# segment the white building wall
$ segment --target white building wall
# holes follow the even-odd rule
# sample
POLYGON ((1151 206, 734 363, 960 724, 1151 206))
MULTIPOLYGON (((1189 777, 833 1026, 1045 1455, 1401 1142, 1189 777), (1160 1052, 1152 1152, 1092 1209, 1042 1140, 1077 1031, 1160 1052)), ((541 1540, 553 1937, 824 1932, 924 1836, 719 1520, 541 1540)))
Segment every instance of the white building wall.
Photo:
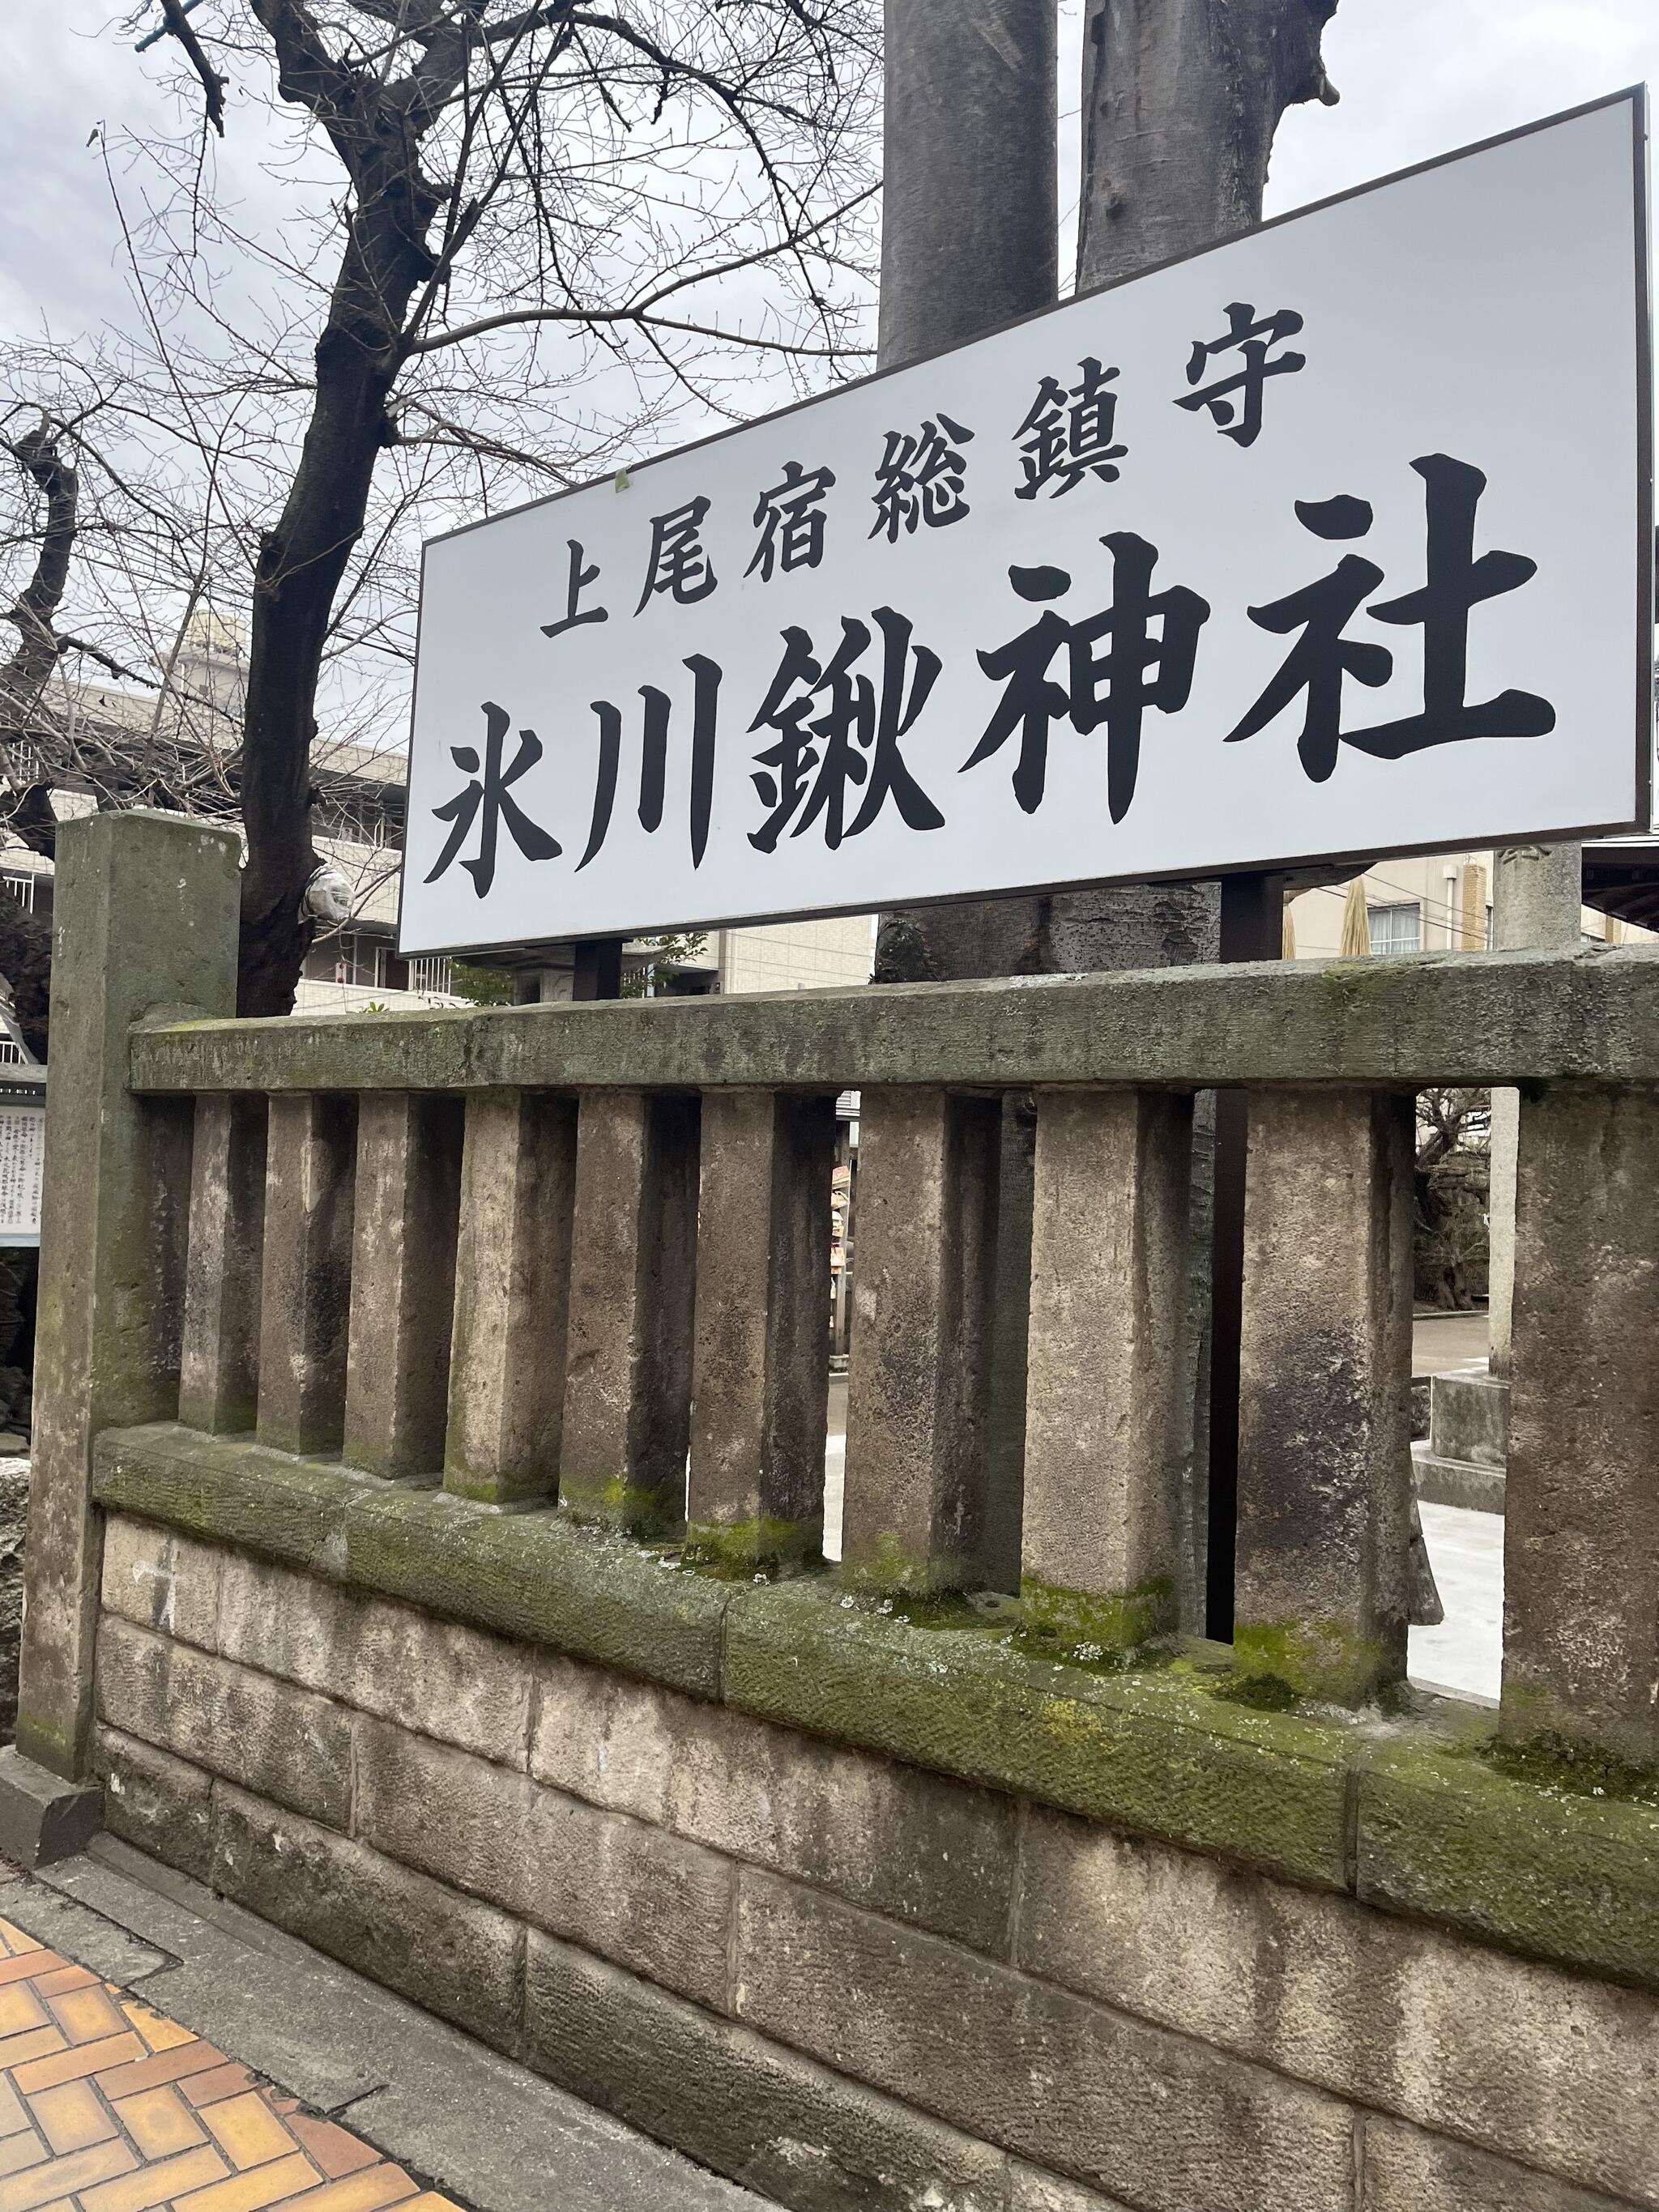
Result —
POLYGON ((730 994, 859 986, 869 983, 873 965, 875 922, 867 915, 720 933, 716 946, 721 993, 730 994))

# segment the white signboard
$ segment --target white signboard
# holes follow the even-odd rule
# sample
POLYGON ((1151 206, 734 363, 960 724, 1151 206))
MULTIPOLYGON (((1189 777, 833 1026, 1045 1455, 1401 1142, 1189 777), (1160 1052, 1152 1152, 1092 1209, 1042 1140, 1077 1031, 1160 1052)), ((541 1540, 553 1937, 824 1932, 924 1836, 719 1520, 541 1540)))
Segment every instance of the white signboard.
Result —
POLYGON ((0 1247, 37 1245, 40 1238, 46 1138, 46 1110, 43 1105, 0 1103, 0 1247))
POLYGON ((1319 856, 1361 858, 1643 826, 1650 821, 1652 554, 1644 101, 1636 93, 1303 214, 1229 245, 593 486, 436 541, 426 551, 400 940, 404 955, 837 912, 1094 880, 1200 875, 1319 856))

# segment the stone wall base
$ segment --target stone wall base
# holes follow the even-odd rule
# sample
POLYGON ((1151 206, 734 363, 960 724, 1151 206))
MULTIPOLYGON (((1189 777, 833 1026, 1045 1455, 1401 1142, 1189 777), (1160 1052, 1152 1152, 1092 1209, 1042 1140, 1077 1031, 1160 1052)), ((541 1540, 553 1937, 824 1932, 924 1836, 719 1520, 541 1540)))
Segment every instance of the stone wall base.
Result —
POLYGON ((113 1832, 715 2169, 801 2212, 1659 2212, 1659 2000, 1226 1863, 799 1733, 680 1692, 114 1516, 106 1527, 96 1755, 113 1832))

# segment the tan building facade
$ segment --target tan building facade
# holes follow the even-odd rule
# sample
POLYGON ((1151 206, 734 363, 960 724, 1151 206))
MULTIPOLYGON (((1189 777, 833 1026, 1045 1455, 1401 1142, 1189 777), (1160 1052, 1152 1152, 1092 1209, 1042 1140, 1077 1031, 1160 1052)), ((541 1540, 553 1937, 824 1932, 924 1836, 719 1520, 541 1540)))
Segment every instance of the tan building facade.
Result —
MULTIPOLYGON (((1425 951, 1485 951, 1489 945, 1495 854, 1486 850, 1382 861, 1366 872, 1364 879, 1370 925, 1371 951, 1377 954, 1425 951)), ((1339 955, 1347 885, 1341 884, 1303 894, 1289 906, 1297 959, 1328 959, 1339 955)), ((1621 923, 1586 906, 1581 917, 1584 938, 1591 943, 1653 942, 1653 932, 1621 923)))

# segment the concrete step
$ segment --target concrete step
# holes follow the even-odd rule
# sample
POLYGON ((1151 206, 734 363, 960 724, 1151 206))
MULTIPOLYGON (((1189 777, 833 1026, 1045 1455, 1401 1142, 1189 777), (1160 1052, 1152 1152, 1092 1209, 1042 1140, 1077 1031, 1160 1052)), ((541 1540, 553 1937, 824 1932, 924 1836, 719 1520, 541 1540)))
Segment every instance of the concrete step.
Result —
POLYGON ((1434 1376, 1431 1388, 1429 1443, 1433 1455, 1442 1459, 1503 1469, 1507 1459, 1510 1387, 1507 1380, 1494 1377, 1483 1361, 1459 1370, 1434 1376))
POLYGON ((1413 1479, 1419 1498, 1428 1503, 1502 1515, 1504 1510, 1506 1480, 1504 1467, 1437 1455, 1430 1442, 1419 1442, 1413 1445, 1413 1479))

